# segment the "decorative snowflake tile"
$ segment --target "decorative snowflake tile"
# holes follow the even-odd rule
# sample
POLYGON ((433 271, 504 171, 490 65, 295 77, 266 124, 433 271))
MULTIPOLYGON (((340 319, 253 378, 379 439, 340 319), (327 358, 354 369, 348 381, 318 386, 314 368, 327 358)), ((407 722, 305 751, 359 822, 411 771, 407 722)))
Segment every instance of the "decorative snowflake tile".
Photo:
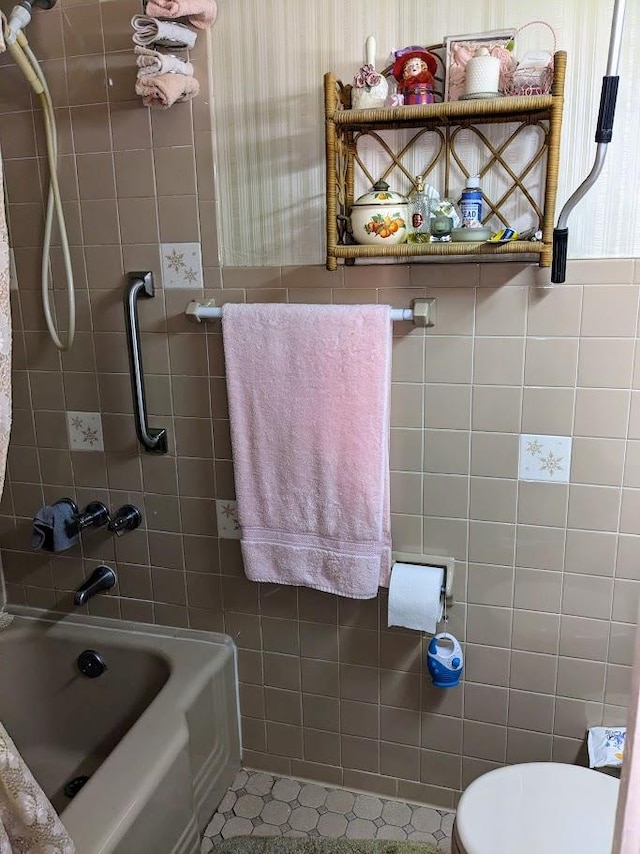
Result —
POLYGON ((241 534, 240 525, 238 521, 236 501, 216 499, 216 510, 218 533, 219 538, 234 539, 241 539, 241 534))
POLYGON ((71 450, 90 451, 104 451, 101 417, 100 413, 82 412, 75 412, 67 411, 67 420, 69 446, 71 450))
POLYGON ((522 434, 520 438, 519 469, 519 479, 533 481, 568 482, 570 478, 570 467, 572 438, 568 437, 522 434))
POLYGON ((162 243, 161 248, 161 255, 163 279, 165 289, 191 289, 203 287, 203 278, 201 254, 201 247, 199 243, 162 243))

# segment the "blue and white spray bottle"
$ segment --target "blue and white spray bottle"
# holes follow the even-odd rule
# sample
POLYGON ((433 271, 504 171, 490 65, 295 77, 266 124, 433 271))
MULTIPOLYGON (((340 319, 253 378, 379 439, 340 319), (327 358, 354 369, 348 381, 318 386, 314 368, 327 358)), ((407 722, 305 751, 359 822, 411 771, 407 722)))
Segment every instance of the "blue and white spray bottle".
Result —
POLYGON ((462 227, 474 228, 478 228, 482 226, 482 192, 480 188, 480 177, 476 175, 467 178, 466 186, 461 195, 459 204, 461 213, 462 223, 462 227))
POLYGON ((435 634, 429 643, 427 654, 427 666, 434 685, 440 688, 449 688, 458 686, 463 670, 463 652, 459 642, 451 633, 444 632, 435 634))

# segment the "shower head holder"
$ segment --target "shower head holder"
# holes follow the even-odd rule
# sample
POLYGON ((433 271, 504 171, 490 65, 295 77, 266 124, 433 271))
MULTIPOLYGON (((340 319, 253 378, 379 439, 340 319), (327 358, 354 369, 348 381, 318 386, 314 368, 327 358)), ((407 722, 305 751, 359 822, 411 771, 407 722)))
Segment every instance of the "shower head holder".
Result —
POLYGON ((32 8, 37 8, 45 10, 49 10, 56 5, 57 0, 20 0, 18 5, 22 7, 26 10, 30 12, 32 8))
POLYGON ((46 10, 53 8, 57 0, 21 0, 18 4, 14 6, 8 18, 7 25, 6 40, 9 45, 13 44, 17 39, 19 35, 28 25, 31 22, 33 6, 39 8, 46 10))

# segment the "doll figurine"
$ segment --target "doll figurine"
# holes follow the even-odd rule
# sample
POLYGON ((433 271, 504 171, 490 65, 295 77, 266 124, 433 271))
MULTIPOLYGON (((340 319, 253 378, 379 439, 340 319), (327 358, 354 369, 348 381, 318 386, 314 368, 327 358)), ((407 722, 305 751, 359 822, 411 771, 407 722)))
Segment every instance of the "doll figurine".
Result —
POLYGON ((434 103, 434 77, 437 67, 437 62, 435 57, 425 49, 418 46, 414 46, 395 52, 396 59, 393 68, 393 75, 398 82, 397 90, 399 94, 403 95, 405 105, 434 103))

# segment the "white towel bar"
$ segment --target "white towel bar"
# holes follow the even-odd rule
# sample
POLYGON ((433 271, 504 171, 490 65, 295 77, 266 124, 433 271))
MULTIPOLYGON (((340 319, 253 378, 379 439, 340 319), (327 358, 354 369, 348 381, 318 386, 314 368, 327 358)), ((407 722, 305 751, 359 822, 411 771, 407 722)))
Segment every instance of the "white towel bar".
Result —
MULTIPOLYGON (((435 298, 412 300, 412 308, 396 309, 391 309, 391 321, 412 321, 416 326, 431 327, 435 325, 435 298)), ((195 322, 199 322, 222 318, 222 308, 215 305, 215 301, 207 301, 201 302, 193 300, 186 305, 185 313, 188 318, 195 322)))

